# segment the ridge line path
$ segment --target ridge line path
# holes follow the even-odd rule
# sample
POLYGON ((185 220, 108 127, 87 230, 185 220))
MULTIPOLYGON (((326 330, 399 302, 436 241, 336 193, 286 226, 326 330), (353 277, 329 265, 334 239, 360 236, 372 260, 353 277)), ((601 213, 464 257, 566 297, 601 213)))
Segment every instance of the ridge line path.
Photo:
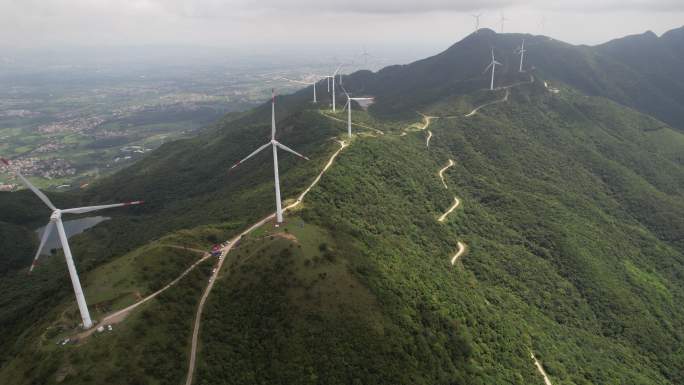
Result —
POLYGON ((161 247, 177 249, 181 250, 190 251, 196 252, 204 255, 205 253, 206 255, 207 251, 194 248, 185 247, 185 246, 174 245, 162 244, 161 247))
POLYGON ((445 188, 448 189, 448 187, 446 183, 443 175, 445 171, 449 168, 454 166, 455 164, 455 162, 451 159, 449 159, 448 165, 439 170, 438 174, 445 188))
MULTIPOLYGON (((454 265, 459 258, 465 253, 466 249, 467 249, 465 244, 459 241, 457 243, 459 248, 456 254, 452 257, 451 261, 451 265, 454 265)), ((552 384, 548 384, 546 385, 550 385, 552 384)))
POLYGON ((433 116, 429 116, 417 111, 417 113, 423 117, 424 123, 422 127, 417 127, 418 129, 422 131, 427 129, 431 123, 431 120, 434 119, 439 119, 439 117, 433 116))
POLYGON ((505 90, 506 92, 505 96, 500 100, 493 101, 485 104, 476 108, 464 117, 470 117, 474 115, 481 109, 488 106, 495 104, 506 102, 508 101, 510 94, 510 89, 520 86, 528 84, 534 84, 535 80, 534 76, 530 74, 530 80, 526 82, 520 82, 512 84, 507 86, 498 87, 494 90, 505 90))
POLYGON ((508 101, 509 96, 510 94, 510 90, 509 92, 510 87, 506 88, 505 87, 506 92, 504 98, 487 103, 478 107, 473 110, 468 114, 465 115, 465 117, 470 117, 476 114, 479 110, 488 106, 508 101))
MULTIPOLYGON (((372 130, 380 134, 381 135, 386 134, 382 131, 373 127, 368 126, 361 124, 352 122, 352 126, 356 126, 372 130)), ((329 114, 322 111, 320 111, 321 114, 332 120, 333 120, 347 124, 348 122, 330 115, 329 114)))
POLYGON ((497 87, 496 90, 506 89, 510 89, 516 87, 528 84, 532 84, 536 81, 535 80, 534 76, 530 74, 530 79, 529 81, 514 83, 510 85, 506 86, 497 87))
MULTIPOLYGON (((104 317, 99 323, 99 326, 105 326, 118 323, 124 320, 132 310, 154 298, 174 285, 200 264, 212 256, 208 253, 202 251, 203 257, 195 262, 180 275, 168 284, 160 289, 137 302, 123 309, 117 311, 104 317)), ((80 339, 85 338, 91 335, 96 331, 97 327, 93 327, 77 335, 76 338, 80 339)), ((168 247, 176 247, 167 245, 165 245, 168 247)), ((183 248, 179 246, 178 248, 183 248)))
POLYGON ((426 146, 429 150, 429 144, 431 139, 433 135, 431 131, 429 129, 428 131, 427 130, 428 134, 428 135, 426 139, 426 146))
POLYGON ((530 351, 531 358, 534 360, 534 363, 537 369, 544 379, 545 385, 553 385, 550 380, 544 369, 535 356, 533 352, 530 351))
POLYGON ((454 197, 454 204, 437 220, 440 222, 444 222, 449 214, 455 210, 457 208, 458 208, 461 203, 459 199, 456 197, 454 197))
MULTIPOLYGON (((198 340, 201 323, 201 318, 205 303, 212 289, 228 253, 229 253, 235 244, 244 236, 255 230, 274 218, 276 214, 273 213, 255 223, 250 227, 234 237, 229 241, 228 245, 223 248, 215 271, 210 278, 209 282, 200 300, 195 317, 192 337, 189 364, 185 384, 190 385, 192 384, 196 363, 196 359, 198 340)), ((322 170, 310 185, 297 198, 295 202, 285 207, 283 211, 291 210, 300 204, 308 193, 319 181, 324 173, 330 168, 341 151, 349 145, 344 141, 338 141, 340 147, 330 158, 322 170)))
MULTIPOLYGON (((520 82, 512 84, 507 86, 496 87, 493 91, 506 90, 504 98, 487 103, 483 104, 464 116, 466 117, 470 117, 474 115, 481 109, 494 104, 505 102, 509 100, 510 94, 509 90, 513 88, 528 84, 533 84, 535 81, 534 75, 530 75, 530 80, 526 82, 520 82)), ((436 119, 452 119, 459 118, 463 115, 434 116, 427 116, 419 112, 417 113, 425 118, 436 119)), ((552 91, 554 90, 558 91, 559 90, 550 88, 546 82, 544 82, 546 88, 552 91)), ((490 91, 488 88, 484 91, 490 91)))

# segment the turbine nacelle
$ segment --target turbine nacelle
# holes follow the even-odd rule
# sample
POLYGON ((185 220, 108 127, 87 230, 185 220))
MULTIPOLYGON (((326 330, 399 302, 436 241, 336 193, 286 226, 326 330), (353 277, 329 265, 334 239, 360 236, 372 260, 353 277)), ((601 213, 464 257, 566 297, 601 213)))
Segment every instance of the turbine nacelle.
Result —
POLYGON ((61 219, 62 215, 62 211, 60 209, 56 209, 54 210, 53 210, 50 217, 50 221, 53 222, 61 219))

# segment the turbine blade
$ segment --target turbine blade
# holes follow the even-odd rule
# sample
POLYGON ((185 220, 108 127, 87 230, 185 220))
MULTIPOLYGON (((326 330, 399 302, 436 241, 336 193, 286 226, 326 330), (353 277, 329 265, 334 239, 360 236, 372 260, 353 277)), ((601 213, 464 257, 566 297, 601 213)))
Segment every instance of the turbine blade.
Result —
POLYGON ((493 64, 496 65, 503 65, 497 61, 494 61, 493 64))
POLYGON ((36 265, 39 257, 44 246, 52 231, 54 227, 54 224, 51 220, 46 226, 42 235, 40 243, 37 251, 30 268, 28 273, 31 273, 36 265))
POLYGON ((236 167, 238 166, 245 161, 250 158, 257 154, 273 143, 269 142, 264 145, 260 147, 252 153, 243 159, 238 162, 230 168, 231 170, 236 167))
POLYGON ((106 205, 102 205, 85 207, 68 209, 62 210, 62 213, 73 214, 80 214, 107 209, 111 208, 120 207, 135 205, 139 205, 145 202, 142 201, 134 201, 132 202, 128 202, 116 204, 106 205))
POLYGON ((347 108, 350 104, 351 98, 348 98, 347 100, 347 104, 346 102, 342 111, 343 112, 345 112, 347 108))
POLYGON ((275 92, 273 88, 272 91, 272 115, 271 124, 272 132, 271 139, 274 140, 275 138, 276 132, 275 113, 275 92))
POLYGON ((487 66, 483 72, 483 74, 487 72, 494 64, 494 62, 491 63, 487 66))
POLYGON ((337 75, 337 74, 341 68, 342 68, 343 64, 340 64, 337 68, 333 74, 333 76, 337 75))
POLYGON ((300 154, 297 152, 284 145, 279 142, 276 142, 276 146, 297 156, 306 160, 309 160, 309 158, 300 154))
MULTIPOLYGON (((37 188, 17 170, 17 175, 26 186, 32 191, 52 210, 56 210, 56 208, 53 204, 44 193, 43 193, 37 188)), ((6 166, 10 165, 9 161, 1 157, 0 159, 6 166)))

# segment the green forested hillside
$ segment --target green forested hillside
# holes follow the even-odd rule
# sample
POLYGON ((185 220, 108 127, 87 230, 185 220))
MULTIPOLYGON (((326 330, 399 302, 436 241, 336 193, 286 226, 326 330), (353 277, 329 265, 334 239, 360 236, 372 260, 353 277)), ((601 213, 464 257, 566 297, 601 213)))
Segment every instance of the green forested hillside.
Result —
MULTIPOLYGON (((661 144, 666 137, 682 148, 682 135, 657 121, 604 100, 573 93, 556 97, 535 86, 514 90, 509 103, 497 105, 472 118, 438 119, 429 127, 434 136, 427 152, 422 132, 356 140, 314 192, 301 215, 304 221, 331 230, 322 240, 332 236, 331 263, 322 252, 300 241, 289 246, 281 240, 260 241, 235 255, 236 266, 218 288, 204 330, 207 357, 200 377, 207 383, 270 382, 277 378, 292 378, 287 382, 350 383, 541 383, 528 355, 532 350, 542 362, 554 384, 652 384, 681 382, 684 375, 682 342, 684 278, 682 234, 684 171, 680 160, 661 144), (337 287, 336 266, 340 264, 365 285, 381 307, 363 311, 347 311, 345 296, 365 298, 350 288, 338 288, 335 295, 326 295, 328 284, 337 287), (426 365, 426 356, 437 357, 455 343, 469 353, 445 358, 454 366, 426 365), (464 204, 443 226, 435 220, 457 195, 464 204), (457 165, 447 173, 449 190, 442 187, 436 172, 451 158, 457 165), (460 240, 468 244, 468 254, 453 268, 449 262, 460 240), (383 325, 384 339, 400 343, 375 347, 373 325, 383 325), (442 322, 461 337, 451 340, 438 325, 442 322), (379 356, 391 355, 393 365, 385 367, 379 356), (376 357, 363 366, 354 361, 360 357, 376 357), (354 345, 348 354, 338 339, 354 345), (338 365, 316 358, 334 356, 338 365), (253 363, 274 362, 282 364, 263 367, 253 363), (423 317, 443 318, 434 325, 423 317), (423 353, 418 346, 431 346, 423 353)), ((463 113, 438 104, 433 109, 454 117, 463 113)), ((300 239, 295 218, 287 230, 300 239)))
MULTIPOLYGON (((347 140, 343 115, 309 103, 309 90, 278 99, 279 140, 313 158, 309 163, 284 155, 280 161, 283 195, 291 200, 312 182, 342 139, 349 143, 297 210, 287 213, 285 226, 276 229, 269 223, 247 235, 230 252, 203 313, 194 384, 284 383, 289 384, 544 384, 530 354, 534 354, 554 384, 680 384, 684 377, 684 133, 656 118, 676 123, 677 117, 649 116, 617 102, 649 112, 648 106, 635 104, 619 71, 606 70, 605 59, 636 72, 635 66, 603 52, 603 48, 574 47, 540 37, 530 39, 529 72, 518 74, 512 51, 522 36, 481 31, 437 56, 406 66, 390 67, 376 74, 361 72, 345 78, 345 87, 356 94, 375 94, 377 101, 367 112, 354 108, 355 137, 347 140), (485 92, 486 77, 481 74, 492 42, 505 65, 497 85, 511 87, 485 92), (439 222, 457 197, 461 205, 439 222), (444 186, 438 173, 451 159, 454 165, 444 171, 444 186), (464 254, 456 254, 460 244, 467 246, 464 254)), ((123 214, 73 239, 87 295, 97 305, 100 317, 159 289, 200 257, 186 247, 202 250, 217 240, 229 239, 274 210, 270 157, 262 154, 229 174, 230 166, 268 138, 269 110, 265 107, 225 120, 199 137, 166 145, 136 165, 100 183, 82 195, 56 197, 72 203, 145 198, 146 206, 123 214)), ((3 329, 0 384, 184 383, 195 308, 212 265, 208 260, 166 292, 136 310, 111 333, 97 334, 74 345, 58 346, 54 342, 70 335, 76 312, 60 259, 52 258, 34 278, 8 273, 0 315, 3 329), (23 299, 33 284, 41 290, 23 299)), ((24 195, 12 195, 11 227, 35 221, 24 195)))

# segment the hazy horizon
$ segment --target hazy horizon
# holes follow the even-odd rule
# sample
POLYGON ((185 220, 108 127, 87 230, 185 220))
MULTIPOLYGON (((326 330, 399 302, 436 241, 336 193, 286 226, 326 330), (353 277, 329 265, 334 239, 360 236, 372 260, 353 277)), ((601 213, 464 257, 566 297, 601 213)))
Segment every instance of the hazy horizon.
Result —
POLYGON ((471 33, 476 25, 472 14, 483 13, 479 27, 501 31, 500 17, 503 13, 507 19, 503 32, 542 34, 573 44, 595 45, 617 38, 650 30, 659 35, 670 29, 681 27, 684 20, 684 2, 671 0, 591 1, 560 0, 551 5, 541 1, 490 0, 480 1, 428 0, 418 3, 401 0, 349 1, 341 3, 309 0, 292 0, 285 3, 272 0, 247 1, 243 0, 43 0, 4 0, 0 5, 0 32, 5 36, 1 45, 6 54, 24 51, 135 47, 191 47, 197 51, 227 49, 242 55, 265 55, 281 52, 304 53, 329 49, 323 55, 334 56, 340 51, 361 51, 365 46, 369 52, 385 49, 420 49, 425 52, 442 50, 471 33))

